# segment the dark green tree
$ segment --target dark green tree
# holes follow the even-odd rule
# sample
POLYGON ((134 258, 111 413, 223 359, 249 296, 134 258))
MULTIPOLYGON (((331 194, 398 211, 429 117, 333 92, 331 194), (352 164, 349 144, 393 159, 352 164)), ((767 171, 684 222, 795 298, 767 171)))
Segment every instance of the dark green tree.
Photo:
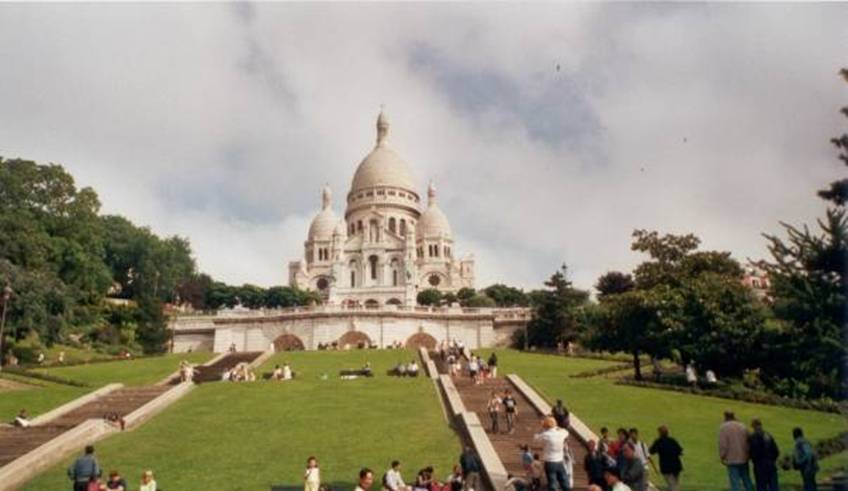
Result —
POLYGON ((529 298, 523 290, 502 284, 495 284, 483 289, 483 294, 492 299, 498 307, 525 307, 529 305, 529 298))
POLYGON ((601 299, 609 295, 625 293, 634 289, 635 285, 632 275, 616 271, 610 271, 599 277, 594 287, 598 293, 598 298, 601 299))
POLYGON ((438 290, 433 288, 429 288, 423 290, 418 293, 416 299, 418 304, 424 306, 435 306, 440 305, 442 298, 442 293, 438 290))
POLYGON ((587 291, 576 289, 567 278, 567 267, 564 263, 561 268, 553 274, 549 280, 545 282, 546 289, 534 291, 530 295, 534 314, 527 328, 528 341, 531 346, 546 347, 554 347, 559 341, 568 342, 576 340, 581 333, 583 326, 581 308, 588 303, 589 295, 587 291))

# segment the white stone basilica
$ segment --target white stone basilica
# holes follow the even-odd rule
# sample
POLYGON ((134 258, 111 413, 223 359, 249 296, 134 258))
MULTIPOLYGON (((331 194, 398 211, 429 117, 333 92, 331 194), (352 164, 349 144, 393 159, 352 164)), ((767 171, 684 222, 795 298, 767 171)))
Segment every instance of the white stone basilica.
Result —
POLYGON ((326 186, 322 193, 322 208, 310 225, 306 242, 304 260, 289 262, 289 285, 304 289, 313 289, 320 292, 328 304, 375 306, 389 304, 413 306, 419 289, 434 288, 447 292, 474 286, 474 256, 457 259, 450 224, 436 202, 436 193, 433 184, 429 185, 427 206, 423 207, 407 164, 388 144, 389 123, 382 111, 377 120, 377 139, 375 147, 360 163, 354 175, 343 219, 333 212, 331 190, 326 186))

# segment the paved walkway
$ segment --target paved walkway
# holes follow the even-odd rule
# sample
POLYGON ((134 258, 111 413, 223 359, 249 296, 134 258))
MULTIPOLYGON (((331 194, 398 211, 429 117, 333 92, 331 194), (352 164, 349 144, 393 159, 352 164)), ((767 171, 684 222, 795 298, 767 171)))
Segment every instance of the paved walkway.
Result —
MULTIPOLYGON (((501 432, 497 434, 488 433, 491 442, 508 473, 523 477, 525 473, 520 460, 520 445, 529 443, 532 452, 541 453, 541 446, 533 443, 533 436, 540 431, 540 423, 542 416, 517 389, 500 374, 498 379, 489 379, 478 385, 473 384, 467 374, 467 372, 452 378, 467 410, 475 412, 483 425, 490 429, 491 423, 486 407, 492 390, 496 390, 501 397, 505 389, 510 389, 516 401, 519 414, 516 420, 514 433, 506 434, 506 422, 502 414, 499 423, 501 432)), ((569 447, 575 459, 574 472, 575 470, 574 490, 586 490, 588 484, 583 465, 586 449, 576 438, 572 437, 568 439, 569 447)), ((436 364, 440 373, 447 373, 446 366, 437 354, 431 352, 431 357, 436 364)))

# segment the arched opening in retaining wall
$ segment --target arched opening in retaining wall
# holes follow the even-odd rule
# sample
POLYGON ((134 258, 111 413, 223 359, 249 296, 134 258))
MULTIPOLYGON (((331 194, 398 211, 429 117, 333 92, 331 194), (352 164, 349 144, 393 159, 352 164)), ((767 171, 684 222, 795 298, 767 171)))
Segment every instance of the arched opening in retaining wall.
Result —
POLYGON ((371 340, 369 336, 360 331, 348 331, 337 340, 338 346, 342 348, 349 346, 352 348, 368 348, 371 344, 371 340))
POLYGON ((392 298, 386 301, 387 306, 388 305, 401 305, 402 303, 399 299, 395 298, 392 298))
POLYGON ((299 337, 291 334, 282 334, 273 341, 275 352, 290 351, 301 351, 305 349, 305 345, 299 337))
POLYGON ((417 349, 423 346, 427 351, 434 350, 437 344, 437 340, 431 335, 426 333, 420 332, 409 337, 406 342, 406 348, 413 349, 417 349))

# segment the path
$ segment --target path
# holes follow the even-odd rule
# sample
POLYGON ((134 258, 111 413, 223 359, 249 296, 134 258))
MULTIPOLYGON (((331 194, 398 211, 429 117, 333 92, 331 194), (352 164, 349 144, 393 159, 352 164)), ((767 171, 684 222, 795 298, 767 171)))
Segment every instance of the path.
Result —
MULTIPOLYGON (((523 477, 525 473, 520 460, 520 445, 529 443, 532 452, 541 454, 541 446, 533 443, 533 436, 540 431, 540 421, 542 416, 518 390, 500 374, 498 379, 490 379, 479 385, 473 385, 466 372, 459 376, 453 377, 453 381, 467 410, 475 412, 483 425, 490 429, 490 420, 486 408, 493 389, 501 395, 506 388, 510 389, 516 401, 519 414, 516 420, 514 433, 506 434, 506 423, 502 415, 499 422, 501 433, 497 434, 487 433, 492 444, 508 473, 523 477)), ((583 466, 586 449, 576 438, 570 437, 567 442, 575 460, 574 470, 575 474, 573 490, 582 491, 587 489, 587 479, 583 466)), ((438 354, 431 353, 431 357, 436 364, 440 374, 447 373, 446 365, 438 354)))

